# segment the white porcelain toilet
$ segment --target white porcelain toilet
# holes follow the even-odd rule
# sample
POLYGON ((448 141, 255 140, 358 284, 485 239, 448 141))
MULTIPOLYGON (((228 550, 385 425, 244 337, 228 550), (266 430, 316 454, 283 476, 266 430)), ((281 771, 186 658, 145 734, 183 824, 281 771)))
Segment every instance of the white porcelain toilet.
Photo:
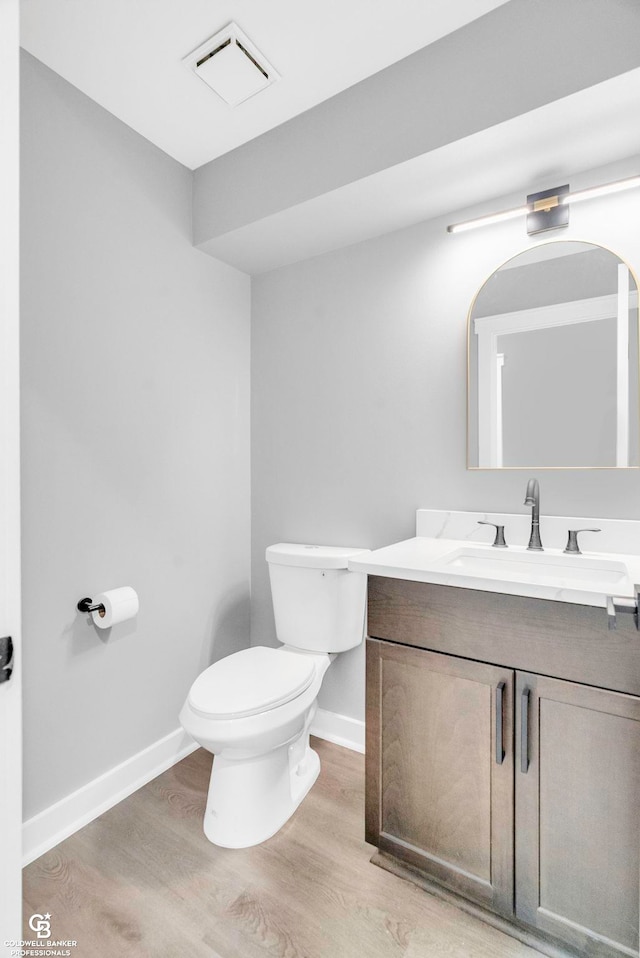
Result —
POLYGON ((199 744, 215 754, 203 827, 208 840, 223 847, 238 848, 259 844, 275 834, 294 812, 316 780, 320 769, 319 756, 309 747, 309 729, 317 708, 317 698, 325 673, 335 655, 361 644, 364 636, 366 597, 366 574, 347 571, 348 558, 369 550, 279 543, 266 549, 277 635, 284 644, 278 648, 254 647, 232 654, 209 667, 195 681, 179 716, 182 726, 199 744))

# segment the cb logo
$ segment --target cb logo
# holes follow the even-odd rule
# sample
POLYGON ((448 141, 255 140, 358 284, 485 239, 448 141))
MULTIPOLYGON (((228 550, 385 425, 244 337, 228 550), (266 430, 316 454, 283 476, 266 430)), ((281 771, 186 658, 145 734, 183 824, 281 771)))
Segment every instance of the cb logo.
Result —
POLYGON ((29 921, 29 926, 36 934, 38 939, 49 939, 51 932, 51 915, 47 913, 43 915, 35 913, 37 914, 32 915, 29 921))

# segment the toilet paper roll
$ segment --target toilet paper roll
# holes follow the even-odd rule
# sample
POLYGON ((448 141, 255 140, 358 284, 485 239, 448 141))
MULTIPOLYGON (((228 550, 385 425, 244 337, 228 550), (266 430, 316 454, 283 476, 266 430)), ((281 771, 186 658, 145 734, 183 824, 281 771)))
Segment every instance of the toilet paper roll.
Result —
POLYGON ((101 629, 105 629, 121 622, 132 618, 138 613, 139 607, 138 595, 133 588, 126 586, 98 594, 93 600, 95 604, 99 603, 104 606, 104 615, 98 611, 92 612, 93 623, 101 629))

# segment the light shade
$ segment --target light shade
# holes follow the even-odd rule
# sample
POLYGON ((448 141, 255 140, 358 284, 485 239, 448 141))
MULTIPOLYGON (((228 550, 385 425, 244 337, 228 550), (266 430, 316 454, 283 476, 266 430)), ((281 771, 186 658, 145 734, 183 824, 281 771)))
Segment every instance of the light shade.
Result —
POLYGON ((466 231, 477 227, 515 218, 525 215, 529 212, 529 206, 525 206, 514 208, 483 216, 457 224, 447 226, 447 232, 453 233, 466 231))
POLYGON ((602 196, 622 191, 640 186, 640 176, 633 176, 628 178, 599 186, 589 188, 571 193, 560 199, 560 203, 564 205, 602 196))

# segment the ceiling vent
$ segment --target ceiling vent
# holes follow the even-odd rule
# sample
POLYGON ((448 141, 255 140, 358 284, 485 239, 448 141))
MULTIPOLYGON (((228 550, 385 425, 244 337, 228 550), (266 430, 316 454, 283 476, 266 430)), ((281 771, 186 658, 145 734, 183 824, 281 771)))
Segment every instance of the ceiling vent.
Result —
POLYGON ((231 107, 236 106, 272 84, 279 78, 277 72, 243 32, 232 22, 186 57, 182 62, 217 93, 220 98, 231 107))

